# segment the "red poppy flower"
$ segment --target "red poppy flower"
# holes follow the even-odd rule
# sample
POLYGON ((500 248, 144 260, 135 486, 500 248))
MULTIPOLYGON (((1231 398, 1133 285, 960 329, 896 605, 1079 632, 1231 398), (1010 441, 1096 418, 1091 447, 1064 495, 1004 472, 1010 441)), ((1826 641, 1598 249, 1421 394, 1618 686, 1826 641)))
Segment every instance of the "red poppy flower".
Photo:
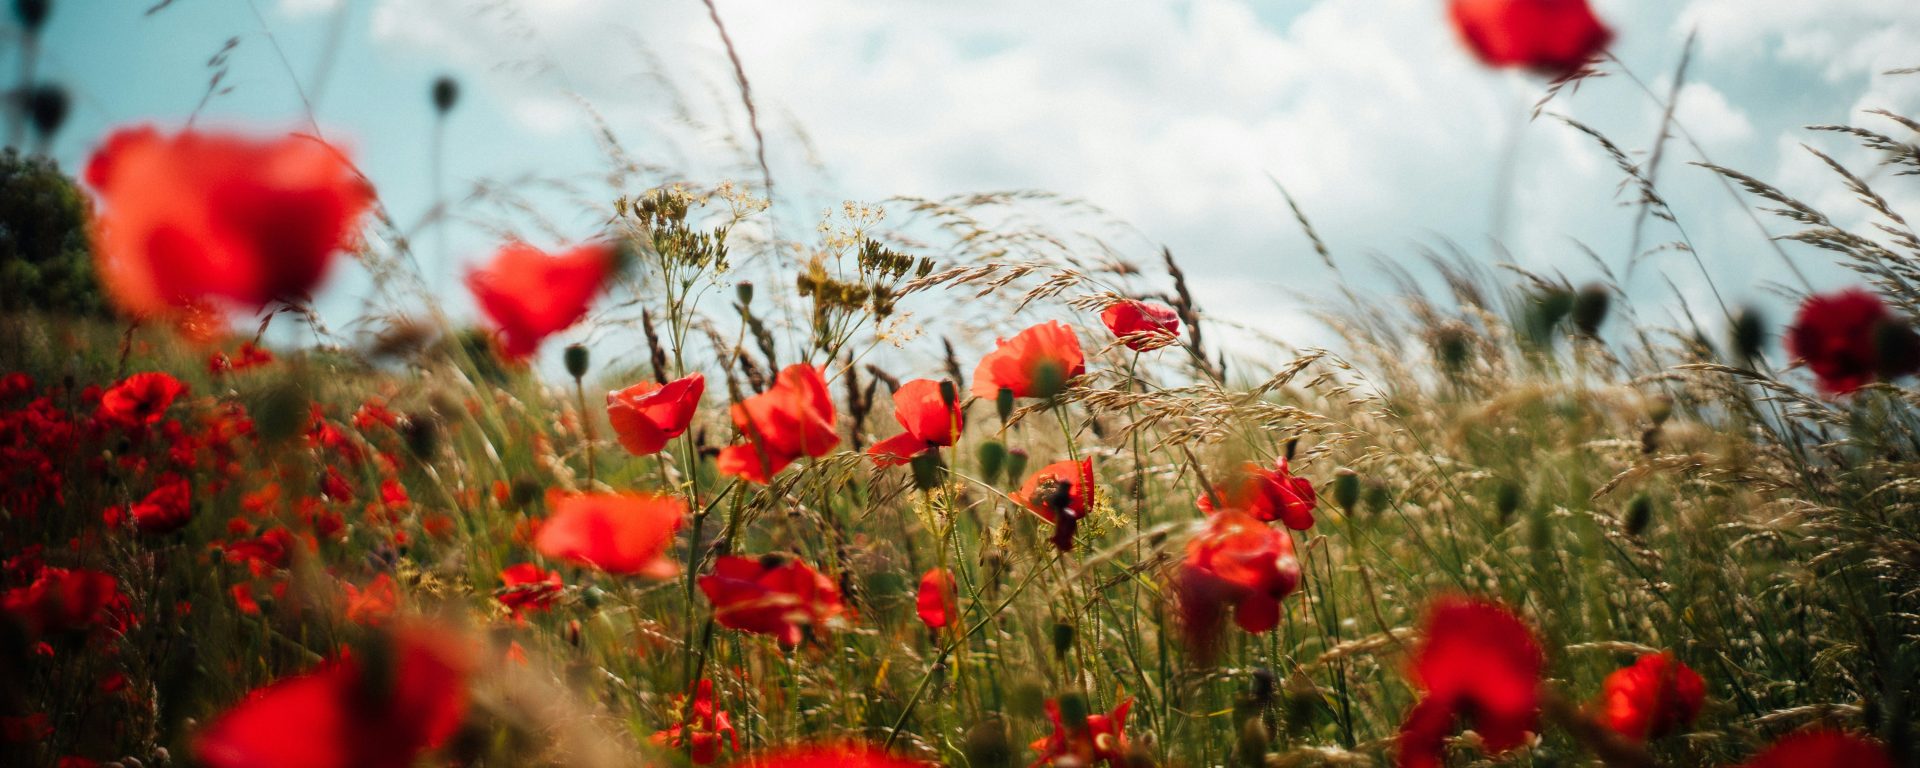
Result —
POLYGON ((1664 736, 1692 723, 1703 705, 1706 685, 1700 675, 1668 653, 1649 653, 1639 657, 1635 664, 1615 671, 1608 676, 1602 685, 1601 704, 1603 721, 1616 732, 1634 740, 1643 741, 1664 736))
POLYGON ((1404 768, 1430 768, 1441 765, 1446 737, 1453 731, 1456 719, 1467 719, 1491 754, 1499 754, 1522 744, 1530 732, 1538 731, 1540 708, 1538 689, 1545 658, 1529 627, 1499 603, 1453 596, 1436 601, 1430 609, 1409 675, 1424 692, 1401 726, 1398 765, 1404 768))
POLYGON ((101 393, 97 419, 113 425, 130 429, 151 426, 161 421, 170 405, 186 391, 186 387, 171 375, 160 372, 135 373, 101 393))
POLYGON ((543 555, 622 575, 641 575, 656 579, 671 578, 679 573, 679 566, 665 556, 687 513, 685 502, 677 497, 637 493, 578 493, 559 496, 553 502, 554 513, 540 526, 533 545, 543 555))
POLYGON ((1101 319, 1105 326, 1130 349, 1139 352, 1160 348, 1174 342, 1180 326, 1179 316, 1174 310, 1164 305, 1128 299, 1109 305, 1102 311, 1101 319))
MULTIPOLYGON (((1225 490, 1215 491, 1225 507, 1245 511, 1257 519, 1268 522, 1281 521, 1288 527, 1297 530, 1309 530, 1315 522, 1312 513, 1317 504, 1317 497, 1309 480, 1291 474, 1288 460, 1282 457, 1271 471, 1249 461, 1239 470, 1237 479, 1229 480, 1225 490)), ((1201 510, 1212 513, 1216 507, 1210 495, 1202 494, 1196 502, 1201 510)))
POLYGON ((740 764, 745 768, 928 768, 929 763, 893 756, 876 746, 856 743, 788 746, 757 754, 740 764))
POLYGON ((591 303, 615 266, 615 251, 609 244, 589 243, 552 256, 526 243, 514 242, 502 247, 488 266, 469 272, 465 281, 483 313, 489 317, 501 334, 503 355, 518 360, 533 354, 546 337, 565 329, 586 316, 591 303))
POLYGON ((724 735, 732 750, 737 753, 740 749, 737 735, 731 725, 728 712, 717 711, 714 703, 713 682, 709 679, 702 679, 697 686, 695 696, 690 710, 680 710, 679 706, 684 705, 685 695, 675 695, 676 710, 684 719, 669 728, 657 731, 649 738, 652 744, 683 750, 688 746, 682 734, 691 730, 691 759, 696 765, 710 765, 717 759, 724 735))
POLYGON ((175 473, 167 473, 161 477, 156 486, 142 501, 131 505, 129 512, 135 526, 140 532, 154 535, 168 533, 184 527, 191 520, 191 485, 187 479, 175 473))
POLYGON ((720 625, 744 631, 772 636, 782 645, 791 647, 799 643, 806 629, 823 630, 829 622, 845 613, 839 588, 833 581, 795 558, 778 555, 767 555, 757 558, 730 555, 717 558, 713 573, 699 578, 698 586, 714 607, 714 618, 720 625))
POLYGON ((935 568, 927 571, 920 580, 916 598, 917 613, 924 624, 935 631, 947 627, 958 614, 957 605, 956 584, 953 574, 945 568, 935 568))
POLYGON ((1051 735, 1035 741, 1029 746, 1040 754, 1032 766, 1049 765, 1091 766, 1095 761, 1104 761, 1111 767, 1125 764, 1128 746, 1124 730, 1133 699, 1124 699, 1110 714, 1089 714, 1083 723, 1069 727, 1063 722, 1061 709, 1057 700, 1046 700, 1045 707, 1054 729, 1051 735))
POLYGON ((1000 389, 1010 390, 1015 397, 1045 398, 1058 394, 1071 380, 1085 373, 1084 357, 1076 333, 1070 328, 1056 320, 1026 328, 1011 339, 998 339, 994 350, 983 357, 975 370, 971 393, 987 400, 997 399, 1000 389))
POLYGON ((1209 646, 1229 605, 1239 626, 1251 634, 1272 630, 1279 623, 1281 601, 1298 589, 1302 574, 1290 535, 1239 511, 1225 510, 1209 519, 1207 529, 1190 541, 1179 575, 1180 608, 1197 651, 1209 646))
POLYGON ((345 594, 345 615, 349 621, 366 626, 380 626, 390 619, 398 607, 398 596, 397 585, 389 574, 380 573, 364 587, 358 587, 350 583, 342 583, 345 594))
POLYGON ((458 728, 469 704, 467 677, 472 667, 471 654, 457 639, 419 628, 392 633, 381 650, 340 658, 308 673, 278 681, 249 695, 243 702, 216 718, 202 731, 195 745, 198 759, 212 768, 403 768, 414 765, 419 754, 442 745, 458 728))
POLYGON ((241 371, 271 363, 274 359, 272 352, 249 341, 241 344, 237 351, 230 355, 223 351, 216 351, 210 355, 208 362, 209 373, 216 376, 226 373, 241 371))
POLYGON ((1740 768, 1894 768, 1894 762, 1883 747, 1876 743, 1845 732, 1821 730, 1799 732, 1783 737, 1767 749, 1744 764, 1740 768))
POLYGON ((517 618, 528 610, 546 611, 558 600, 564 586, 560 573, 545 571, 532 562, 523 562, 502 570, 498 575, 504 586, 495 593, 498 600, 510 609, 511 615, 517 618))
POLYGON ((744 478, 762 484, 801 456, 823 456, 840 442, 834 428, 836 413, 820 369, 804 364, 795 364, 782 369, 771 389, 732 405, 731 415, 736 428, 749 440, 748 444, 731 446, 722 450, 715 462, 720 474, 744 478))
POLYGON ((881 466, 895 466, 909 462, 914 458, 934 448, 952 446, 964 430, 964 416, 956 397, 951 400, 941 394, 941 382, 929 379, 914 379, 901 386, 893 395, 895 407, 894 416, 905 432, 875 444, 868 452, 875 464, 881 466))
POLYGON ((1476 55, 1488 65, 1498 67, 1523 67, 1556 75, 1573 72, 1604 50, 1611 40, 1612 32, 1596 18, 1586 0, 1452 0, 1449 8, 1453 25, 1476 55))
POLYGON ((1093 499, 1095 483, 1091 456, 1077 461, 1057 462, 1042 468, 1027 478, 1021 489, 1010 494, 1010 498, 1038 514, 1056 527, 1051 541, 1062 552, 1070 552, 1079 519, 1085 516, 1093 499))
POLYGON ((107 619, 110 610, 123 602, 116 578, 96 570, 43 567, 35 579, 27 585, 13 588, 0 595, 0 612, 21 623, 30 635, 48 635, 87 629, 107 619))
POLYGON ((1790 355, 1803 360, 1816 375, 1821 392, 1831 395, 1844 395, 1880 378, 1891 379, 1920 370, 1920 339, 1907 323, 1895 318, 1875 293, 1859 288, 1811 296, 1800 307, 1793 324, 1786 331, 1785 344, 1790 355))
POLYGON ((167 137, 149 126, 116 131, 89 160, 85 178, 97 193, 100 214, 92 231, 96 262, 109 296, 123 311, 136 315, 204 315, 209 306, 223 303, 257 309, 272 301, 303 300, 321 282, 334 255, 349 246, 374 195, 343 154, 314 137, 290 135, 270 140, 188 131, 167 137))
POLYGON ((662 385, 647 380, 607 394, 607 412, 610 422, 622 445, 633 455, 642 456, 657 453, 672 439, 685 432, 700 402, 704 389, 704 376, 697 373, 662 385))

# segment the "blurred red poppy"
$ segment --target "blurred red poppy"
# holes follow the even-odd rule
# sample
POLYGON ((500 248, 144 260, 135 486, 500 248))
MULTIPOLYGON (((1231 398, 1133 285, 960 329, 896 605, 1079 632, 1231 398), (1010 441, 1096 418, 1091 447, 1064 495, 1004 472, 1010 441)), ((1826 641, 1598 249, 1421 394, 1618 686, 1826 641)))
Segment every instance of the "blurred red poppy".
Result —
POLYGON ((1594 14, 1586 0, 1452 0, 1449 8, 1453 25, 1475 54, 1488 65, 1498 67, 1523 67, 1554 75, 1563 75, 1577 70, 1606 48, 1613 34, 1594 14))
POLYGON ((957 401, 957 392, 952 398, 942 394, 941 382, 929 379, 915 379, 905 383, 893 394, 895 418, 905 430, 902 434, 884 440, 871 447, 867 452, 877 466, 894 466, 907 463, 916 457, 938 447, 953 446, 964 429, 964 415, 957 401))
POLYGON ((1056 526, 1051 541, 1062 552, 1071 551, 1078 520, 1086 515, 1094 497, 1094 476, 1091 456, 1077 461, 1060 461, 1042 468, 1027 478, 1021 489, 1008 496, 1056 526))
POLYGON ((557 601, 564 587, 564 583, 559 572, 545 571, 535 563, 523 562, 505 568, 498 575, 504 585, 495 592, 496 598, 510 610, 511 615, 517 618, 528 610, 546 611, 557 601))
POLYGON ((916 597, 917 612, 922 622, 931 629, 937 630, 948 626, 957 615, 956 583, 952 573, 945 568, 933 568, 924 573, 920 581, 916 597))
POLYGON ((828 622, 846 613, 839 588, 832 580, 814 570, 796 558, 769 554, 757 558, 729 555, 717 558, 713 572, 698 579, 698 586, 714 607, 714 618, 720 625, 744 631, 772 636, 783 646, 795 646, 803 639, 806 630, 823 631, 828 622))
POLYGON ((1133 699, 1127 697, 1109 714, 1088 714, 1083 723, 1069 725, 1064 723, 1061 708, 1057 700, 1047 700, 1044 707, 1053 726, 1052 735, 1032 742, 1030 747, 1040 755, 1032 765, 1075 766, 1091 766, 1097 761, 1103 761, 1110 766, 1126 765, 1128 746, 1124 730, 1133 699))
POLYGON ((1785 736, 1741 766, 1741 768, 1894 768, 1895 763, 1884 748, 1876 743, 1845 732, 1825 730, 1810 730, 1785 736))
POLYGON ((748 444, 731 446, 722 450, 716 460, 717 471, 725 475, 739 477, 762 484, 801 456, 823 456, 840 442, 834 428, 836 413, 821 370, 811 365, 796 364, 787 367, 779 373, 773 386, 764 392, 734 404, 730 412, 735 426, 748 440, 748 444))
POLYGON ((607 394, 607 412, 611 425, 623 447, 633 455, 640 456, 655 454, 664 448, 668 441, 684 433, 696 411, 704 391, 704 375, 696 373, 662 385, 647 380, 607 394))
POLYGON ((557 496, 552 502, 553 514, 540 526, 533 545, 543 555, 621 575, 640 575, 652 578, 671 578, 679 573, 679 565, 664 556, 686 516, 686 503, 677 497, 638 493, 576 493, 557 496))
POLYGON ((165 473, 158 482, 155 488, 140 501, 130 506, 129 513, 136 528, 142 533, 153 535, 168 533, 184 527, 191 520, 191 485, 187 479, 175 473, 165 473))
POLYGON ((186 392, 186 387, 171 375, 160 372, 144 372, 131 375, 104 391, 101 395, 96 418, 105 423, 127 429, 135 429, 157 424, 174 401, 186 392))
POLYGON ((1279 622, 1281 601, 1298 589, 1302 574, 1290 535, 1236 510, 1223 510, 1209 519, 1205 530, 1189 542, 1179 575, 1180 611, 1197 651, 1211 644, 1227 608, 1231 606, 1236 624, 1249 633, 1271 631, 1279 622))
MULTIPOLYGON (((1247 462, 1238 470, 1236 478, 1229 480, 1223 490, 1216 490, 1221 505, 1227 508, 1243 510, 1257 519, 1267 522, 1280 521, 1290 528, 1303 531, 1311 528, 1315 521, 1312 512, 1317 505, 1317 498, 1310 480, 1291 474, 1288 460, 1283 457, 1277 461, 1273 469, 1264 469, 1254 462, 1247 462)), ((1196 503, 1201 510, 1211 513, 1215 510, 1214 501, 1208 494, 1201 494, 1196 503)))
POLYGON ((224 303, 256 309, 272 301, 303 300, 319 285, 336 253, 349 247, 374 193, 341 152, 317 139, 296 134, 264 141, 233 135, 186 131, 169 137, 148 126, 115 131, 91 157, 84 174, 100 205, 92 236, 99 273, 110 297, 121 310, 140 316, 204 312, 209 305, 224 303))
POLYGON ((928 768, 931 764, 890 755, 879 747, 856 743, 787 746, 756 754, 739 764, 746 768, 928 768))
POLYGON ((1539 727, 1540 705, 1538 689, 1545 660, 1539 644, 1526 624, 1498 603, 1465 597, 1446 597, 1434 602, 1425 620, 1423 637, 1415 653, 1409 675, 1423 693, 1401 726, 1398 763, 1402 768, 1431 768, 1442 764, 1445 741, 1459 719, 1465 719, 1480 736, 1488 753, 1497 755, 1522 744, 1539 727))
POLYGON ((1104 325, 1130 349, 1138 352, 1156 349, 1174 343, 1180 326, 1179 316, 1173 309, 1161 304, 1128 299, 1109 305, 1102 311, 1101 318, 1104 325))
POLYGON ((48 635, 87 629, 107 619, 110 610, 123 602, 116 579, 107 573, 83 568, 73 569, 42 567, 31 583, 0 593, 0 612, 20 623, 30 635, 48 635))
POLYGON ((208 724, 198 737, 195 750, 200 762, 212 768, 403 768, 414 765, 419 754, 442 745, 456 731, 465 716, 469 700, 467 677, 472 668, 472 655, 457 638, 417 626, 381 636, 379 644, 362 648, 360 653, 328 662, 315 671, 281 680, 256 691, 208 724))
POLYGON ((996 349, 983 357, 975 370, 971 393, 986 400, 996 399, 1000 390, 1009 389, 1015 397, 1047 398, 1063 390, 1071 380, 1085 374, 1084 356, 1073 328, 1056 321, 1050 321, 1024 329, 1013 338, 996 340, 996 349))
POLYGON ((1705 681, 1693 670, 1669 653, 1644 653, 1633 665, 1616 670, 1607 677, 1603 683, 1600 703, 1603 722, 1622 735, 1638 741, 1658 738, 1691 724, 1698 715, 1705 698, 1705 681))
POLYGON ((364 587, 359 587, 349 582, 342 584, 345 595, 345 616, 349 621, 366 626, 379 626, 387 622, 397 610, 399 598, 396 583, 388 573, 380 573, 364 587))
POLYGON ((1811 296, 1800 306, 1794 322, 1786 331, 1785 344, 1789 354, 1804 361, 1817 377, 1820 390, 1827 395, 1844 395, 1878 379, 1890 379, 1920 371, 1920 338, 1907 323, 1895 317, 1875 293, 1858 288, 1811 296))
POLYGON ((488 266, 468 272, 465 282, 480 308, 500 333, 502 354, 511 359, 523 359, 533 354, 545 338, 565 329, 582 319, 616 264, 614 247, 603 243, 589 243, 552 255, 525 243, 514 242, 500 248, 488 266))
POLYGON ((709 765, 717 760, 722 743, 727 743, 736 754, 740 749, 739 742, 727 712, 717 710, 714 700, 713 683, 711 679, 703 679, 698 683, 690 711, 681 709, 685 704, 685 694, 675 696, 676 712, 684 719, 667 728, 657 731, 650 737, 651 743, 676 749, 688 748, 682 734, 691 731, 691 760, 698 765, 709 765))

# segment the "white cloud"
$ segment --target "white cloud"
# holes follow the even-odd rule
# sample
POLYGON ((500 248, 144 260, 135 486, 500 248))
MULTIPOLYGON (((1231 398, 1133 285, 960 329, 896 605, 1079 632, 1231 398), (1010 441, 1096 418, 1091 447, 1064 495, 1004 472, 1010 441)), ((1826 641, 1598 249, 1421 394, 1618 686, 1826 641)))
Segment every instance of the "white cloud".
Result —
POLYGON ((1731 103, 1723 93, 1711 85, 1703 82, 1692 82, 1684 85, 1678 95, 1678 104, 1675 111, 1675 119, 1689 131, 1694 138, 1712 149, 1750 139, 1755 133, 1754 127, 1743 110, 1731 103))

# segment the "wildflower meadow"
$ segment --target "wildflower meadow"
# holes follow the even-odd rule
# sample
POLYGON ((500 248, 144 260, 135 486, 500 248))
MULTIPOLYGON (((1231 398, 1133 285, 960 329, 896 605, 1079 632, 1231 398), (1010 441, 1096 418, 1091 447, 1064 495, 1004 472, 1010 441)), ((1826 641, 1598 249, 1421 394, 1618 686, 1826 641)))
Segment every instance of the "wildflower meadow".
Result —
MULTIPOLYGON (((1742 276, 1705 273, 1656 172, 1694 174, 1724 186, 1716 214, 1764 228, 1753 258, 1839 265, 1846 282, 1780 286, 1777 305, 1689 304, 1672 324, 1652 309, 1677 299, 1485 260, 1434 256, 1403 282, 1320 239, 1312 198, 1289 195, 1275 213, 1338 277, 1311 319, 1331 343, 1258 353, 1195 298, 1196 269, 1172 249, 1118 255, 1081 203, 1040 193, 851 201, 808 228, 776 225, 781 193, 758 121, 742 132, 739 174, 679 179, 626 168, 565 235, 502 232, 446 281, 427 277, 436 230, 397 218, 357 160, 373 151, 291 117, 278 124, 165 123, 126 113, 70 168, 36 150, 63 130, 72 95, 27 71, 9 97, 0 196, 0 765, 244 768, 460 766, 1613 766, 1920 766, 1920 343, 1920 238, 1900 207, 1920 175, 1920 117, 1884 109, 1804 131, 1858 143, 1868 167, 1814 152, 1851 209, 1818 207, 1757 174, 1687 153, 1673 88, 1644 91, 1667 114, 1652 146, 1633 149, 1557 107, 1600 79, 1625 79, 1614 45, 1647 31, 1614 22, 1583 0, 1432 0, 1445 22, 1427 31, 1482 67, 1513 71, 1538 101, 1519 119, 1558 123, 1618 182, 1637 243, 1714 286, 1742 276), (318 311, 348 267, 366 272, 352 317, 318 311)), ((98 12, 82 0, 8 0, 23 57, 49 16, 98 12)), ((451 75, 419 91, 418 107, 444 116, 469 96, 451 75)), ((766 119, 737 56, 731 104, 766 119)), ((732 53, 724 21, 752 4, 710 0, 703 7, 732 53)))

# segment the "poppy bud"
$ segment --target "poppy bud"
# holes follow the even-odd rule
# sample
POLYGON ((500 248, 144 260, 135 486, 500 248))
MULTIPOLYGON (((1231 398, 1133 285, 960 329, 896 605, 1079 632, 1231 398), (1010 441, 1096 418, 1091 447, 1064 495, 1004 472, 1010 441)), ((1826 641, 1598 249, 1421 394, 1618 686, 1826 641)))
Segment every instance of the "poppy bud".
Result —
POLYGON ((514 481, 511 495, 513 503, 516 507, 525 507, 533 503, 539 496, 542 490, 538 483, 530 479, 522 478, 514 481))
POLYGON ((1758 310, 1748 307, 1738 311, 1732 320, 1731 333, 1732 347, 1743 363, 1759 357, 1763 351, 1766 334, 1766 325, 1764 317, 1758 310))
POLYGON ((1639 536, 1650 523, 1653 512, 1654 503, 1651 497, 1644 492, 1635 496, 1630 503, 1623 524, 1626 534, 1633 536, 1639 536))
POLYGON ((1009 421, 1014 409, 1014 392, 1009 388, 1003 387, 998 390, 996 397, 996 410, 1003 425, 1009 421))
POLYGON ((1368 508, 1375 510, 1383 510, 1390 506, 1392 502, 1390 491, 1383 482, 1375 480, 1366 483, 1365 503, 1368 508))
POLYGON ((1656 426, 1664 424, 1671 416, 1674 403, 1672 397, 1663 394, 1656 397, 1649 407, 1648 414, 1650 419, 1656 426))
POLYGON ((438 425, 433 416, 429 414, 420 414, 406 418, 402 423, 401 430, 409 451, 416 457, 424 459, 434 455, 438 447, 439 433, 438 425))
POLYGON ((1265 756, 1269 740, 1266 728, 1259 717, 1248 717, 1243 723, 1236 746, 1235 755, 1238 764, 1252 768, 1258 768, 1265 764, 1265 756))
POLYGON ((1466 326, 1456 321, 1445 324, 1433 330, 1430 341, 1435 356, 1447 372, 1456 375, 1467 367, 1472 352, 1471 333, 1466 326))
POLYGON ((750 281, 742 281, 736 285, 736 298, 741 307, 746 307, 751 304, 754 294, 754 284, 750 281))
POLYGON ((1354 470, 1347 468, 1339 468, 1335 473, 1333 488, 1333 495, 1337 505, 1350 515, 1360 498, 1360 483, 1358 475, 1354 470))
POLYGON ((14 0, 13 6, 16 18, 29 35, 36 34, 44 24, 51 11, 51 0, 14 0))
POLYGON ((1069 730, 1077 731, 1085 728, 1089 711, 1089 706, 1085 697, 1078 693, 1070 693, 1059 696, 1057 702, 1061 715, 1061 722, 1066 725, 1069 730))
POLYGON ((1555 286, 1535 295, 1527 311, 1527 326, 1535 342, 1543 344, 1551 343, 1552 338, 1551 333, 1571 313, 1575 299, 1573 292, 1555 286))
POLYGON ((1523 502, 1523 491, 1517 484, 1510 481, 1502 481, 1496 489, 1496 508, 1500 522, 1504 525, 1519 508, 1523 502))
POLYGON ((962 748, 968 765, 986 768, 1011 768, 1014 764, 1015 751, 1009 739, 1005 722, 996 717, 991 717, 968 728, 962 748))
POLYGON ((1571 312, 1572 321, 1577 331, 1586 337, 1595 338, 1607 317, 1612 296, 1606 286, 1598 283, 1589 283, 1581 288, 1573 300, 1571 312))
MULTIPOLYGON (((1075 630, 1073 626, 1065 622, 1056 622, 1052 629, 1052 640, 1053 648, 1057 657, 1063 657, 1072 646, 1075 638, 1075 630)), ((1084 718, 1084 712, 1081 718, 1068 718, 1068 722, 1078 722, 1084 718)))
POLYGON ((911 472, 916 489, 925 491, 941 486, 941 474, 944 469, 944 465, 937 452, 929 450, 913 458, 910 463, 911 472))
POLYGON ((1011 449, 1007 455, 1007 463, 1006 476, 1009 482, 1013 482, 1024 475, 1029 456, 1024 449, 1011 449))
POLYGON ((1013 687, 1008 698, 1008 713, 1018 717, 1041 717, 1044 713, 1045 692, 1039 679, 1030 677, 1018 681, 1013 687))
POLYGON ((598 586, 590 586, 581 591, 582 604, 590 610, 595 610, 599 608, 604 599, 604 593, 598 586))
POLYGON ((565 348, 563 358, 566 369, 571 376, 577 380, 583 377, 589 368, 590 358, 587 348, 580 344, 572 344, 565 348))
POLYGON ((64 123, 69 113, 70 105, 70 97, 65 89, 56 85, 44 84, 30 90, 26 95, 26 106, 34 131, 41 141, 49 141, 64 123))
POLYGON ((459 95, 458 82, 451 77, 443 75, 435 79, 431 89, 431 99, 436 112, 442 115, 448 113, 456 105, 459 95))
POLYGON ((567 640, 570 645, 576 648, 580 647, 581 643, 582 627, 580 622, 576 619, 571 619, 567 625, 567 640))
POLYGON ((1049 360, 1034 366, 1032 376, 1034 395, 1043 399, 1052 397, 1060 393, 1065 387, 1067 376, 1066 370, 1053 361, 1049 360))
POLYGON ((976 450, 976 457, 983 482, 990 486, 995 485, 1000 471, 1005 464, 1008 457, 1008 452, 1004 444, 996 440, 988 440, 981 443, 976 450))

